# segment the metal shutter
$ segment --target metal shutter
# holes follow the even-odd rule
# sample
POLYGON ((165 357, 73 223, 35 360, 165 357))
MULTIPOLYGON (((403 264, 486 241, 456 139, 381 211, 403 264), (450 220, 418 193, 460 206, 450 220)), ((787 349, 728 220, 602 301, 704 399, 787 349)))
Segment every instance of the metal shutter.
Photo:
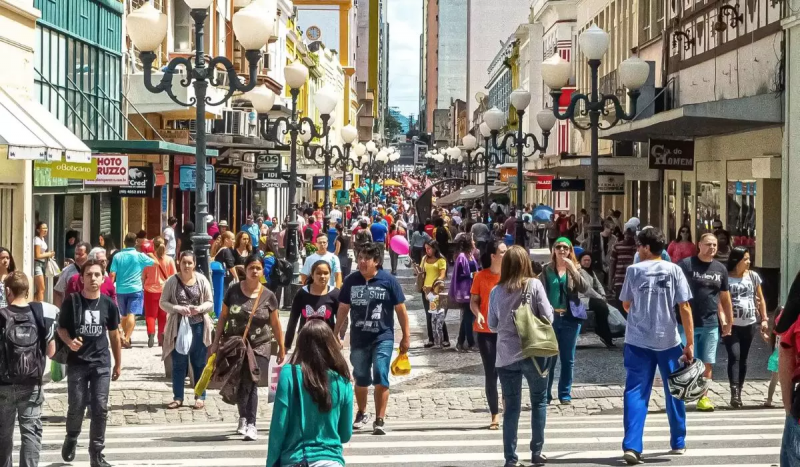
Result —
POLYGON ((99 229, 101 234, 111 232, 112 220, 112 206, 110 193, 100 193, 99 218, 99 229))

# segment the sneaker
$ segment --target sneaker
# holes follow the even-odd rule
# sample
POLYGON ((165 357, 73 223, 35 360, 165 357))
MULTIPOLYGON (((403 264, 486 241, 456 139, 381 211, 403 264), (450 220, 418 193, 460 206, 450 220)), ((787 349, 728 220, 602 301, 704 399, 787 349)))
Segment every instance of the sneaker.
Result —
POLYGON ((154 335, 150 334, 148 336, 148 348, 152 348, 154 346, 155 342, 154 342, 155 340, 154 335))
POLYGON ((61 452, 62 458, 65 462, 71 462, 75 459, 77 443, 77 439, 74 439, 69 437, 65 437, 61 452))
POLYGON ((538 467, 543 466, 547 463, 548 460, 546 456, 542 454, 538 454, 540 455, 536 455, 532 456, 532 461, 531 459, 532 466, 538 467))
POLYGON ((368 413, 358 411, 356 418, 353 424, 353 429, 358 430, 362 429, 370 420, 372 416, 368 413))
POLYGON ((625 450, 623 457, 624 461, 629 465, 635 465, 643 463, 641 454, 635 451, 631 450, 625 450))
POLYGON ((248 424, 245 429, 245 432, 243 437, 243 441, 255 441, 258 439, 258 435, 256 426, 253 424, 248 424))
POLYGON ((697 403, 697 410, 700 411, 709 412, 714 411, 715 408, 711 400, 706 396, 701 397, 697 403))
POLYGON ((243 418, 239 418, 236 433, 244 436, 247 425, 247 423, 246 418, 241 417, 243 418))
POLYGON ((672 449, 669 451, 669 455, 684 455, 686 451, 686 448, 678 448, 676 449, 672 449))
POLYGON ((560 399, 560 404, 563 405, 571 405, 572 403, 570 399, 560 399))
POLYGON ((104 455, 101 453, 94 455, 90 455, 90 459, 91 459, 90 463, 91 467, 113 467, 105 459, 104 455))
POLYGON ((526 467, 525 464, 524 464, 520 462, 508 462, 504 464, 504 467, 526 467))
POLYGON ((384 421, 382 418, 378 418, 373 424, 373 435, 384 435, 386 434, 384 426, 384 421))

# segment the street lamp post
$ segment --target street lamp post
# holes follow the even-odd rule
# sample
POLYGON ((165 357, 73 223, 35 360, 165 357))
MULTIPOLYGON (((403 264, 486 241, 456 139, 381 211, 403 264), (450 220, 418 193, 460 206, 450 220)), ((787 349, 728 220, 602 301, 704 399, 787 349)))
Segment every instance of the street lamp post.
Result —
POLYGON ((466 134, 462 139, 462 144, 466 154, 465 160, 466 164, 467 172, 467 180, 472 184, 472 172, 473 166, 477 164, 478 154, 475 154, 476 157, 473 159, 473 154, 477 152, 478 146, 477 138, 471 134, 466 134))
POLYGON ((195 218, 196 231, 192 238, 197 264, 204 274, 209 275, 209 250, 211 238, 207 233, 208 202, 206 188, 206 144, 205 121, 206 105, 215 106, 222 105, 237 92, 247 92, 256 87, 258 64, 262 56, 261 48, 266 45, 273 32, 275 19, 274 12, 269 12, 262 4, 254 3, 236 12, 233 17, 233 28, 237 39, 244 48, 249 70, 249 81, 245 84, 240 81, 234 65, 224 56, 214 57, 206 61, 204 46, 204 26, 212 0, 184 0, 191 9, 190 15, 194 22, 196 52, 193 60, 185 57, 175 57, 167 65, 160 83, 152 85, 152 67, 157 57, 155 52, 162 44, 167 32, 167 17, 147 2, 127 17, 127 30, 134 47, 139 50, 144 76, 144 85, 151 93, 158 94, 164 91, 171 100, 182 106, 196 106, 196 161, 195 184, 196 207, 195 218), (215 102, 206 94, 209 84, 216 87, 222 84, 213 75, 217 66, 224 66, 230 85, 223 97, 215 102), (187 75, 178 82, 183 87, 193 86, 195 95, 186 102, 180 100, 173 91, 173 78, 181 66, 187 75))
POLYGON ((488 190, 489 182, 488 175, 490 166, 493 161, 497 164, 498 160, 491 152, 491 130, 486 122, 482 122, 479 127, 480 133, 484 140, 483 152, 484 184, 484 196, 483 219, 484 223, 491 228, 489 224, 489 195, 488 190))
POLYGON ((354 163, 354 167, 359 169, 363 175, 368 173, 369 177, 363 177, 369 180, 367 205, 368 209, 368 216, 372 217, 372 208, 374 193, 375 163, 377 159, 378 149, 374 141, 369 141, 365 145, 359 143, 354 149, 355 156, 353 159, 354 163))
MULTIPOLYGON (((301 137, 305 144, 306 149, 304 154, 307 159, 324 165, 324 178, 325 182, 324 195, 324 229, 329 228, 331 205, 330 198, 331 180, 330 171, 341 159, 346 157, 338 146, 330 144, 330 130, 329 126, 330 119, 328 115, 322 113, 323 127, 322 135, 325 135, 325 147, 309 146, 310 134, 301 137), (318 159, 317 152, 322 148, 322 160, 318 159), (338 151, 338 156, 333 153, 338 151)), ((357 129, 350 124, 341 129, 343 138, 347 141, 345 150, 349 151, 350 144, 357 138, 357 129)), ((343 179, 343 185, 346 178, 346 173, 343 179)))
POLYGON ((569 104, 565 112, 561 113, 558 106, 562 87, 567 85, 571 76, 571 64, 556 54, 542 63, 542 77, 545 84, 551 89, 550 93, 553 99, 553 115, 560 120, 569 120, 577 128, 591 131, 591 158, 589 248, 593 258, 593 268, 597 271, 602 270, 600 241, 601 223, 599 200, 599 155, 598 142, 601 116, 608 115, 607 105, 611 104, 614 108, 614 120, 606 123, 602 129, 611 128, 622 120, 632 120, 636 114, 636 105, 640 89, 649 78, 649 65, 635 55, 620 63, 619 73, 623 86, 628 87, 628 95, 631 101, 630 112, 625 112, 618 97, 613 94, 600 94, 598 90, 599 86, 598 70, 609 43, 608 34, 594 24, 580 35, 579 42, 582 51, 588 60, 590 71, 590 95, 573 93, 569 104), (588 125, 577 122, 576 117, 588 115, 589 119, 588 125), (577 108, 582 101, 584 105, 583 110, 577 108))
POLYGON ((542 131, 543 139, 541 145, 536 136, 530 133, 524 134, 522 127, 523 117, 531 99, 530 93, 521 88, 512 92, 510 96, 511 103, 517 112, 518 120, 517 133, 509 132, 503 138, 502 143, 498 145, 497 138, 500 130, 505 122, 505 113, 494 106, 484 114, 484 118, 491 132, 492 144, 495 150, 499 150, 506 147, 510 144, 516 147, 517 169, 517 202, 515 244, 524 246, 525 233, 523 216, 523 159, 531 157, 537 150, 541 158, 548 145, 550 131, 555 123, 555 116, 548 110, 543 110, 536 115, 537 122, 542 131), (527 155, 524 154, 524 148, 530 148, 531 152, 527 155))

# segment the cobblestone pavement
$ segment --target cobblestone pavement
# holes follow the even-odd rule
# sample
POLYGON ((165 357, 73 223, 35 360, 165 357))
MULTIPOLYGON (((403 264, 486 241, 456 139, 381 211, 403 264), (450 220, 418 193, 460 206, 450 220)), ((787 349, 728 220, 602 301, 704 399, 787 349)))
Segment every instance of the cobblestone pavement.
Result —
MULTIPOLYGON (((409 353, 413 373, 403 377, 391 377, 392 393, 387 413, 387 419, 488 419, 488 408, 485 401, 483 370, 478 352, 458 353, 451 349, 443 350, 423 349, 426 339, 425 318, 420 295, 412 292, 413 284, 408 271, 401 267, 399 275, 406 291, 412 337, 412 347, 409 353)), ((144 322, 139 322, 134 336, 132 349, 123 351, 123 370, 120 380, 111 384, 109 425, 162 424, 223 421, 233 423, 239 418, 236 407, 224 403, 216 391, 210 390, 203 410, 194 410, 189 407, 169 411, 164 408, 172 399, 171 379, 166 378, 159 347, 147 348, 144 322)), ((550 404, 549 413, 562 415, 615 414, 622 411, 622 393, 625 376, 622 360, 622 340, 618 339, 618 347, 608 351, 592 333, 583 333, 579 341, 576 363, 572 405, 550 404)), ((743 400, 747 408, 760 407, 765 401, 769 376, 765 366, 770 352, 759 339, 753 346, 749 361, 748 382, 743 392, 743 400)), ((45 384, 44 419, 50 423, 63 423, 67 405, 66 381, 45 384)), ((728 408, 727 359, 724 348, 720 345, 715 372, 717 380, 711 385, 710 397, 721 411, 728 408)), ((265 425, 272 407, 267 402, 269 390, 265 387, 260 389, 259 417, 265 425)), ((664 410, 664 398, 658 377, 650 406, 653 411, 664 410)), ((459 312, 451 309, 447 321, 453 345, 457 336, 459 312)), ((186 387, 187 404, 192 405, 191 389, 186 387)), ((780 406, 780 391, 778 387, 773 403, 780 406)), ((288 318, 288 311, 281 313, 284 327, 288 318)))

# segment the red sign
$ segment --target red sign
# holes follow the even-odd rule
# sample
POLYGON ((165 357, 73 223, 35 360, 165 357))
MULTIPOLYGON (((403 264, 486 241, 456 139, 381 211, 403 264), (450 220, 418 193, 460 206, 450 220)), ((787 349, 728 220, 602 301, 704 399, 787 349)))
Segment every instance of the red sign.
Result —
POLYGON ((537 175, 536 188, 538 190, 551 190, 552 186, 552 182, 555 176, 551 175, 537 175))

